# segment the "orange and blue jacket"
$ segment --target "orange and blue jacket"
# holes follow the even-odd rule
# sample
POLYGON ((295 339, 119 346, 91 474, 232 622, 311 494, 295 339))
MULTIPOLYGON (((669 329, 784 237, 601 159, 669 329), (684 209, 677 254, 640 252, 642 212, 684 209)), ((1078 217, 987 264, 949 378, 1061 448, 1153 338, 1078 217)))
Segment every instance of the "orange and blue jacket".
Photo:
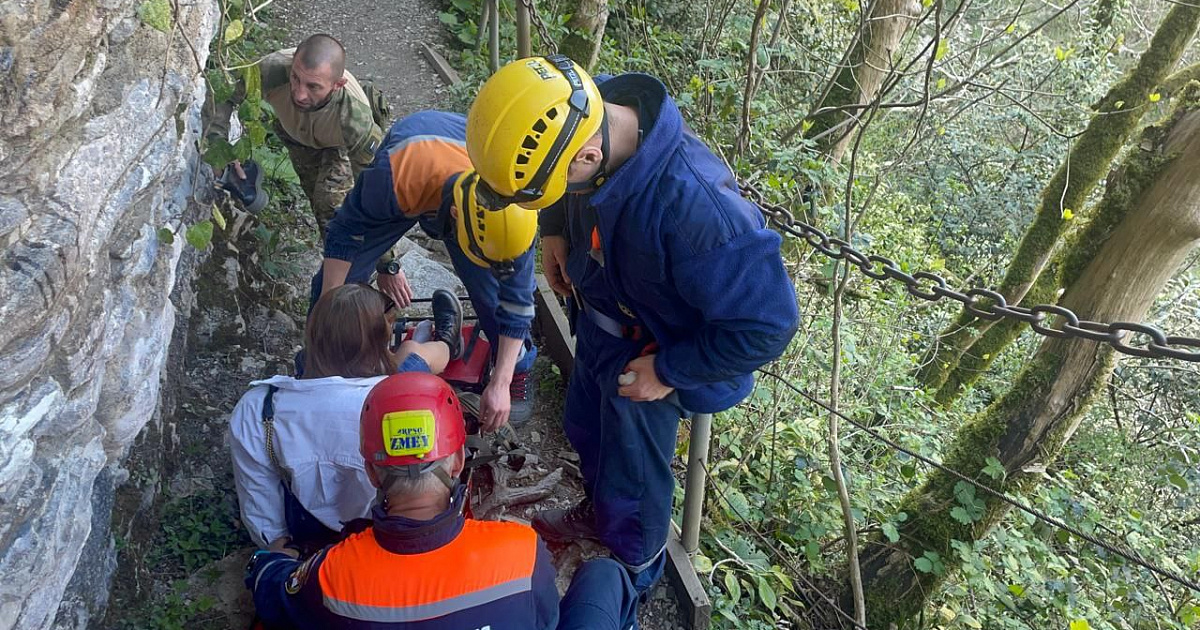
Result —
MULTIPOLYGON (((396 121, 388 131, 370 166, 362 171, 329 225, 325 239, 324 257, 353 262, 357 259, 365 242, 374 242, 380 237, 397 239, 419 219, 424 230, 434 237, 454 241, 453 223, 444 224, 437 218, 447 216, 453 201, 453 181, 459 174, 472 168, 465 146, 466 118, 461 114, 437 111, 422 111, 396 121), (430 229, 450 232, 435 234, 430 229)), ((513 273, 498 282, 494 289, 496 334, 517 339, 527 336, 534 313, 535 268, 535 248, 531 247, 513 262, 513 273)))
POLYGON ((557 626, 559 598, 550 553, 531 528, 514 523, 466 520, 455 506, 428 522, 387 515, 377 506, 373 511, 373 525, 301 563, 280 553, 260 560, 246 577, 247 586, 252 589, 257 613, 267 628, 329 629, 479 630, 548 630, 557 626))

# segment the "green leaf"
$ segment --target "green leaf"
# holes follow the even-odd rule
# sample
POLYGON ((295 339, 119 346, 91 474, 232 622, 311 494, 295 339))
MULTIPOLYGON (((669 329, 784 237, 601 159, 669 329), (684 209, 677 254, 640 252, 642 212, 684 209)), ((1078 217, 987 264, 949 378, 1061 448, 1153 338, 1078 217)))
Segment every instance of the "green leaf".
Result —
POLYGON ((965 525, 970 525, 974 520, 969 512, 964 508, 960 506, 956 506, 951 511, 950 515, 957 521, 965 525))
POLYGON ((157 237, 159 242, 165 244, 170 245, 174 243, 174 232, 168 228, 164 227, 157 230, 157 237))
POLYGON ((173 27, 173 14, 169 0, 146 0, 137 8, 137 14, 140 20, 148 26, 165 33, 170 31, 173 27))
POLYGON ((1007 588, 1010 593, 1017 597, 1022 597, 1027 590, 1025 586, 1017 584, 1010 584, 1007 588))
POLYGON ((900 467, 900 472, 902 476, 907 480, 911 480, 915 477, 916 473, 916 469, 915 465, 909 464, 905 464, 900 467))
POLYGON ((226 27, 223 37, 225 43, 228 44, 237 41, 244 33, 244 25, 241 19, 234 19, 226 27))
POLYGON ((219 208, 216 204, 212 204, 211 209, 211 216, 217 227, 223 230, 226 229, 226 220, 219 208))
POLYGON ((986 460, 986 466, 982 471, 993 479, 998 480, 1003 479, 1006 474, 1006 471, 1004 467, 998 459, 994 457, 988 457, 986 460))
POLYGON ((731 600, 731 601, 736 602, 741 598, 742 593, 740 583, 733 571, 726 571, 724 577, 724 584, 731 600))
POLYGON ((917 571, 924 573, 932 573, 933 569, 933 565, 932 561, 924 557, 915 559, 914 566, 917 571))
POLYGON ((203 156, 203 160, 208 164, 215 169, 222 169, 231 162, 237 159, 234 151, 234 147, 226 140, 222 138, 218 138, 211 142, 203 156))
POLYGON ((1177 472, 1173 472, 1169 474, 1168 479, 1171 484, 1176 486, 1180 490, 1186 492, 1188 491, 1189 485, 1186 479, 1177 472))
POLYGON ((265 126, 256 121, 249 121, 244 123, 243 127, 246 135, 250 140, 253 146, 257 147, 266 144, 267 130, 265 126))
POLYGON ((205 250, 211 241, 213 234, 213 222, 206 220, 191 226, 187 230, 185 236, 186 241, 193 247, 198 250, 205 250))
POLYGON ((706 574, 711 572, 713 568, 713 563, 711 559, 702 554, 697 554, 692 559, 693 568, 698 573, 706 574))
POLYGON ((885 523, 881 526, 884 536, 892 543, 899 541, 899 534, 896 526, 891 523, 885 523))
POLYGON ((227 75, 220 69, 212 69, 207 72, 206 77, 213 93, 213 97, 216 102, 225 102, 232 98, 235 88, 228 79, 227 75))
POLYGON ((935 86, 937 90, 943 90, 946 85, 946 81, 945 77, 941 77, 937 79, 935 86))
POLYGON ((252 151, 254 145, 251 138, 247 135, 243 135, 232 148, 235 159, 243 161, 248 159, 251 157, 252 151))
POLYGON ((768 609, 774 611, 777 605, 777 598, 776 594, 765 578, 759 577, 757 583, 757 588, 760 599, 768 609))
POLYGON ((980 621, 968 614, 964 613, 958 617, 958 620, 968 627, 976 629, 980 629, 983 627, 980 621))
POLYGON ((452 27, 458 25, 459 22, 457 17, 455 14, 447 12, 441 12, 438 17, 441 22, 447 26, 452 27))
POLYGON ((1089 622, 1085 619, 1076 619, 1070 623, 1069 630, 1090 630, 1090 626, 1089 622))
POLYGON ((242 69, 243 80, 246 90, 246 99, 257 103, 262 97, 262 86, 261 69, 258 64, 254 64, 242 69))
POLYGON ((949 41, 945 39, 941 39, 938 44, 935 52, 934 59, 936 61, 940 61, 947 53, 949 49, 949 41))

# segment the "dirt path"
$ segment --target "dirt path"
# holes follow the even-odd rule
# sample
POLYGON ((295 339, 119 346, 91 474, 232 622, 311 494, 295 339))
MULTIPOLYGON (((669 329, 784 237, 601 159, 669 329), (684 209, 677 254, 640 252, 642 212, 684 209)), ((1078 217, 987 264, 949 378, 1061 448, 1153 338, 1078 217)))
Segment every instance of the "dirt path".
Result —
POLYGON ((419 110, 438 107, 442 104, 443 85, 418 52, 420 42, 437 43, 443 39, 443 32, 438 17, 439 9, 435 0, 342 0, 335 2, 316 0, 277 0, 276 5, 280 19, 296 44, 310 34, 325 32, 338 38, 347 49, 348 60, 347 67, 358 79, 371 81, 383 89, 388 99, 394 117, 399 118, 419 110))
MULTIPOLYGON (((186 356, 166 395, 178 398, 178 409, 157 424, 157 433, 144 437, 155 448, 136 450, 127 465, 131 481, 120 490, 118 512, 126 516, 113 524, 122 550, 108 615, 99 628, 245 628, 254 610, 241 580, 246 559, 254 549, 239 521, 225 436, 230 412, 251 381, 291 370, 292 356, 301 343, 309 277, 321 262, 307 205, 297 189, 273 190, 273 204, 255 219, 234 213, 231 227, 214 240, 212 255, 196 273, 196 304, 187 323, 176 331, 188 339, 186 356)), ((347 48, 350 68, 359 79, 373 81, 386 92, 395 119, 423 109, 446 106, 448 91, 418 52, 421 41, 439 45, 444 37, 435 0, 348 0, 332 3, 321 0, 274 0, 272 21, 286 29, 293 44, 313 33, 326 32, 340 39, 347 48)), ((543 501, 496 510, 491 516, 528 519, 539 509, 571 506, 582 494, 577 461, 560 428, 565 383, 546 358, 539 358, 536 369, 539 379, 534 419, 518 431, 519 440, 531 453, 529 469, 513 485, 529 485, 561 469, 562 480, 543 501)), ((643 630, 673 630, 680 627, 673 595, 664 582, 653 591, 639 613, 643 630)), ((598 544, 578 543, 554 549, 563 590, 581 561, 606 552, 598 544)), ((412 239, 434 261, 447 264, 441 244, 415 232, 412 239)))

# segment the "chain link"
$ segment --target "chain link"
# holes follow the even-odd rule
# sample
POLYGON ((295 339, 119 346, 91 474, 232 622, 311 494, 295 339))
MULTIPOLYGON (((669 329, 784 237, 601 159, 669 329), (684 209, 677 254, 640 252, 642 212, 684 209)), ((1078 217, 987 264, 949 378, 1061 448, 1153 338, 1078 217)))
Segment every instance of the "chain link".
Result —
POLYGON ((537 30, 543 47, 548 54, 556 54, 558 51, 555 40, 550 35, 549 30, 540 15, 535 4, 535 0, 518 0, 528 9, 530 18, 537 30))
POLYGON ((1039 334, 1050 337, 1083 339, 1108 344, 1118 351, 1131 356, 1200 362, 1200 339, 1167 335, 1157 327, 1142 323, 1120 321, 1109 323, 1081 320, 1072 310, 1053 304, 1043 304, 1030 307, 1010 305, 1002 294, 990 289, 973 287, 961 292, 951 288, 945 278, 929 271, 907 272, 895 260, 875 254, 864 254, 845 241, 831 237, 821 230, 798 219, 784 206, 768 202, 757 187, 740 179, 742 194, 756 204, 769 222, 783 232, 801 239, 825 255, 836 260, 843 260, 859 269, 864 275, 877 280, 891 279, 903 283, 909 295, 933 302, 946 298, 958 302, 975 317, 990 321, 1013 319, 1027 323, 1039 334))

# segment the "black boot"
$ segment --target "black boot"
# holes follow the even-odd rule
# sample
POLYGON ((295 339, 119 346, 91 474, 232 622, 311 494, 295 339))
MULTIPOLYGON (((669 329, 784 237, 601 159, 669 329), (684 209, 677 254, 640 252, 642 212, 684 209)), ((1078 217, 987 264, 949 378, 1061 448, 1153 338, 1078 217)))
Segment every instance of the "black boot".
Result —
POLYGON ((542 537, 546 542, 564 543, 580 539, 598 540, 595 522, 596 518, 593 505, 590 499, 585 498, 579 503, 568 509, 553 509, 540 512, 534 516, 531 523, 533 527, 542 537))
POLYGON ((241 164, 246 177, 242 179, 237 176, 235 169, 231 166, 227 166, 220 182, 221 186, 249 213, 256 214, 265 207, 269 199, 267 192, 262 188, 263 171, 254 160, 247 160, 241 164))
POLYGON ((433 292, 431 303, 434 325, 434 340, 446 343, 450 352, 450 360, 461 358, 463 351, 462 331, 463 313, 461 303, 453 293, 443 289, 438 289, 433 292))

